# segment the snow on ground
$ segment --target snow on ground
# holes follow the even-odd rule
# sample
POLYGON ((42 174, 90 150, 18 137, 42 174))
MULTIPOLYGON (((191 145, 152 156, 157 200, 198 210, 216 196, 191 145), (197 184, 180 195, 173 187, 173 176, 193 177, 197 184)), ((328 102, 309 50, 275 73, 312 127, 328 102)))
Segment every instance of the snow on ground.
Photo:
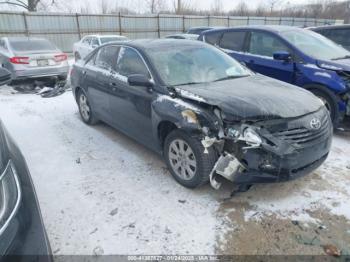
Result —
POLYGON ((215 228, 216 224, 215 213, 218 203, 208 191, 208 187, 195 191, 188 190, 177 184, 166 170, 165 165, 158 156, 118 132, 103 124, 92 128, 81 122, 71 91, 55 98, 44 99, 37 95, 12 94, 3 87, 0 96, 0 116, 26 157, 36 188, 44 219, 53 251, 57 254, 92 254, 94 250, 103 250, 104 254, 161 254, 190 253, 194 254, 205 253, 212 254, 215 241, 215 228))
MULTIPOLYGON (((12 94, 10 87, 1 87, 0 92, 0 116, 26 157, 36 188, 44 220, 54 254, 212 254, 220 250, 230 250, 224 240, 244 221, 260 220, 272 215, 285 220, 297 219, 301 221, 319 223, 322 218, 314 216, 311 211, 326 209, 331 216, 342 215, 350 221, 349 201, 350 197, 350 136, 335 135, 331 155, 324 165, 309 176, 287 183, 255 186, 248 192, 240 194, 229 201, 223 199, 228 196, 230 188, 227 184, 219 191, 215 191, 208 185, 196 190, 190 190, 182 187, 173 180, 160 157, 117 131, 103 124, 92 127, 84 124, 80 119, 77 107, 70 91, 58 97, 46 99, 34 94, 12 94), (243 220, 241 221, 230 215, 236 211, 243 220)), ((245 228, 248 236, 250 228, 245 228)), ((252 249, 245 252, 254 253, 252 249)))

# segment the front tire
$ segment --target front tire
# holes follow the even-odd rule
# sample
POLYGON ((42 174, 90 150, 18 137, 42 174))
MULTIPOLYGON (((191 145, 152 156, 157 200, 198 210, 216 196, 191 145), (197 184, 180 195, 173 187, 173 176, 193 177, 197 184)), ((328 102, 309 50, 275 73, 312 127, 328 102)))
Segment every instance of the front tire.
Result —
POLYGON ((97 123, 98 121, 98 120, 94 115, 93 111, 91 107, 87 97, 84 92, 80 91, 78 93, 77 99, 80 115, 84 123, 88 124, 89 125, 93 125, 97 123))
POLYGON ((164 145, 164 156, 170 172, 176 181, 187 188, 196 188, 208 182, 210 173, 212 170, 217 159, 217 155, 212 147, 205 149, 198 138, 192 137, 183 131, 179 130, 174 130, 166 137, 164 145))
POLYGON ((310 91, 324 102, 325 105, 330 114, 331 119, 334 127, 335 127, 338 125, 339 121, 339 114, 340 114, 337 102, 337 99, 335 95, 331 92, 330 91, 318 88, 314 88, 316 89, 312 89, 308 90, 310 91))

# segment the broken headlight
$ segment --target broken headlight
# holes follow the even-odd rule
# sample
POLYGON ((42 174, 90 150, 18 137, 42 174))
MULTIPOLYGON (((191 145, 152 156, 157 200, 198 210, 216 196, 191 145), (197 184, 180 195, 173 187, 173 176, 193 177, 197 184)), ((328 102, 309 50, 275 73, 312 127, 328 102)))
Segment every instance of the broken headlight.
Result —
POLYGON ((21 196, 21 192, 17 175, 15 170, 10 160, 4 172, 0 176, 0 235, 5 231, 11 220, 17 211, 20 203, 21 196))
POLYGON ((245 141, 248 145, 255 146, 260 146, 262 142, 262 140, 260 136, 253 128, 249 127, 246 127, 243 132, 242 138, 241 140, 245 141))

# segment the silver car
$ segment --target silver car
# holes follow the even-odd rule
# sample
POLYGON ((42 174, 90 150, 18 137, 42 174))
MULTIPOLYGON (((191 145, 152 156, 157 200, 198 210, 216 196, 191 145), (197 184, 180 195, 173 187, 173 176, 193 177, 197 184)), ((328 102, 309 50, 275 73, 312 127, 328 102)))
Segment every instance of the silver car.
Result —
POLYGON ((29 81, 44 78, 57 78, 60 80, 66 79, 69 68, 67 55, 57 48, 56 46, 46 39, 40 38, 16 37, 4 37, 0 39, 0 65, 10 71, 12 75, 12 82, 29 81))
POLYGON ((115 42, 126 41, 130 40, 127 37, 119 35, 86 35, 78 42, 74 43, 73 48, 73 52, 76 62, 80 59, 84 59, 89 53, 97 47, 103 44, 110 42, 115 42))

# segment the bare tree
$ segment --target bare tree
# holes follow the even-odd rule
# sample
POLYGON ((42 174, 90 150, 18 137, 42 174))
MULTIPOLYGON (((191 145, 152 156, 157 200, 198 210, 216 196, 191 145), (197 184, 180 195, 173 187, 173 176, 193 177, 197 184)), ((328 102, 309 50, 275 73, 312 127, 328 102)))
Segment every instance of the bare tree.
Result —
POLYGON ((270 10, 270 14, 272 14, 275 8, 278 4, 282 4, 284 0, 268 0, 267 3, 268 1, 268 5, 270 10))
POLYGON ((244 16, 249 15, 249 10, 247 5, 245 1, 243 0, 237 5, 237 6, 235 10, 236 11, 235 13, 240 16, 244 16))
MULTIPOLYGON (((7 4, 9 5, 21 7, 27 10, 28 11, 37 11, 37 7, 40 1, 41 0, 28 0, 27 2, 20 0, 2 0, 4 1, 0 1, 0 4, 7 4)), ((51 1, 54 3, 54 0, 51 1)))
POLYGON ((222 15, 223 13, 223 5, 221 0, 214 0, 214 2, 212 4, 210 11, 211 14, 218 15, 222 15))
POLYGON ((146 0, 147 7, 150 13, 157 13, 164 8, 164 0, 146 0))

